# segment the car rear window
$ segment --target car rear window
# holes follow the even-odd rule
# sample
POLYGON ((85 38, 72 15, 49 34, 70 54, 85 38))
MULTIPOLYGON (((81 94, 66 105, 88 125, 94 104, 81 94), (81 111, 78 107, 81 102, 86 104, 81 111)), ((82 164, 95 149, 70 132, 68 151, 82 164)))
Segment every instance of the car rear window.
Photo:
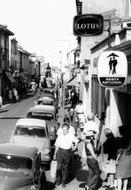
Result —
POLYGON ((46 137, 46 133, 45 128, 28 126, 29 127, 25 126, 17 126, 15 133, 15 135, 26 136, 35 136, 36 138, 36 136, 41 138, 42 137, 46 137))
POLYGON ((52 114, 48 113, 42 113, 34 112, 30 112, 27 114, 27 118, 35 118, 44 120, 53 121, 54 120, 54 116, 52 114))
POLYGON ((53 102, 52 101, 42 100, 38 100, 37 104, 40 105, 53 105, 53 102))

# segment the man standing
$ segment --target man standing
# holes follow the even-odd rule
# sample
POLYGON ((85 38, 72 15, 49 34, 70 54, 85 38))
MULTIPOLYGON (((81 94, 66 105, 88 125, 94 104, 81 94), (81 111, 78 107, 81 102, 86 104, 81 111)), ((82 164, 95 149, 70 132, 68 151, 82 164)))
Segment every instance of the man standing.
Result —
POLYGON ((94 117, 92 113, 88 115, 87 118, 88 119, 86 123, 85 124, 84 129, 84 133, 86 133, 88 131, 92 131, 94 135, 94 143, 96 148, 97 143, 99 131, 98 125, 94 122, 94 117))
POLYGON ((62 133, 59 135, 58 136, 56 140, 55 145, 56 146, 53 159, 56 159, 57 161, 57 166, 56 181, 56 185, 60 185, 62 182, 62 187, 63 187, 67 186, 65 184, 68 176, 69 170, 69 163, 71 158, 72 152, 72 150, 75 150, 77 146, 78 140, 72 133, 69 133, 69 125, 68 123, 64 123, 62 127, 62 133))

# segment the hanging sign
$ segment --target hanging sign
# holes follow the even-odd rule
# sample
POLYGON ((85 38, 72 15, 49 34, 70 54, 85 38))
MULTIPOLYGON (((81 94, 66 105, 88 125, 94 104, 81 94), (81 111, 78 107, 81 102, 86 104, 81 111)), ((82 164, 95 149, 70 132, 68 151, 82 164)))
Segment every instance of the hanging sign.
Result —
POLYGON ((126 83, 127 75, 127 60, 126 56, 123 52, 119 51, 104 51, 100 56, 98 60, 98 80, 100 84, 101 85, 105 87, 113 88, 115 87, 119 87, 125 84, 126 83))
POLYGON ((98 14, 87 14, 83 15, 78 15, 74 17, 73 27, 73 31, 74 35, 79 36, 94 36, 102 33, 103 31, 103 16, 98 14))

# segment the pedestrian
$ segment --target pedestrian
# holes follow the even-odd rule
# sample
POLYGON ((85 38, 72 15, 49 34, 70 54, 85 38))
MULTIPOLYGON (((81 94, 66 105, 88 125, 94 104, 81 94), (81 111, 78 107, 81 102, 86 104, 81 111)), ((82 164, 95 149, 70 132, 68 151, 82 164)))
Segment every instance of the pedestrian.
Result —
POLYGON ((107 158, 106 162, 108 166, 108 168, 105 168, 108 170, 106 171, 108 174, 108 178, 107 176, 108 181, 107 182, 107 186, 111 187, 109 188, 114 188, 115 186, 115 178, 114 180, 116 169, 116 159, 117 147, 116 140, 113 133, 112 132, 109 128, 105 128, 104 132, 106 137, 106 139, 104 143, 103 144, 103 153, 106 154, 107 154, 107 158))
POLYGON ((72 108, 73 107, 69 108, 68 112, 69 110, 70 121, 73 122, 74 114, 74 109, 72 108))
POLYGON ((77 137, 79 140, 78 146, 77 147, 78 153, 82 167, 82 169, 85 168, 87 168, 87 158, 85 150, 85 145, 84 138, 85 140, 84 129, 84 124, 85 123, 81 122, 79 123, 79 127, 77 131, 77 137))
POLYGON ((125 130, 127 129, 123 129, 127 132, 122 133, 123 137, 121 137, 120 142, 119 140, 120 144, 118 151, 117 160, 116 172, 115 176, 117 180, 117 189, 120 190, 127 190, 128 183, 129 179, 131 176, 131 138, 128 131, 125 130))
MULTIPOLYGON (((67 117, 65 117, 63 121, 65 123, 66 121, 69 125, 69 132, 73 134, 74 136, 76 132, 75 131, 74 127, 68 123, 71 123, 69 121, 71 120, 67 117)), ((59 135, 63 133, 62 126, 60 126, 57 131, 57 135, 59 135)))
POLYGON ((2 108, 2 97, 0 95, 0 108, 2 108))
POLYGON ((71 100, 70 98, 71 103, 71 107, 75 108, 76 105, 78 101, 78 96, 76 92, 74 90, 71 94, 71 100))
POLYGON ((88 129, 85 134, 85 148, 87 159, 88 171, 88 175, 86 183, 85 190, 97 190, 98 188, 98 187, 100 180, 100 173, 97 157, 95 148, 94 143, 94 135, 92 131, 88 131, 88 129))
POLYGON ((11 89, 9 89, 9 101, 12 102, 13 98, 13 93, 11 89))
POLYGON ((16 89, 17 88, 13 88, 13 95, 14 103, 18 101, 18 93, 16 89))
POLYGON ((82 100, 79 100, 77 105, 76 106, 74 110, 75 114, 78 116, 79 122, 81 122, 79 121, 85 122, 85 117, 84 108, 82 100))
POLYGON ((69 170, 69 165, 72 153, 72 150, 75 150, 77 146, 78 140, 72 133, 69 133, 69 125, 68 123, 64 123, 62 127, 62 133, 59 135, 58 136, 55 143, 55 150, 53 159, 55 159, 57 160, 57 164, 56 181, 56 185, 60 185, 62 182, 62 187, 65 187, 68 178, 69 170))
POLYGON ((84 124, 84 132, 88 131, 92 131, 94 135, 94 142, 96 148, 98 137, 99 131, 98 125, 95 123, 93 114, 91 113, 87 116, 87 120, 84 124))

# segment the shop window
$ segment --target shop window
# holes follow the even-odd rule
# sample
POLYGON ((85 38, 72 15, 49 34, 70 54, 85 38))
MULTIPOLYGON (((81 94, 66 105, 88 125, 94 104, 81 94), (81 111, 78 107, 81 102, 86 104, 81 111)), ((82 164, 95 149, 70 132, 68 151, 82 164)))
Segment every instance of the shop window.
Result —
POLYGON ((92 96, 91 104, 92 110, 95 115, 96 115, 100 120, 103 115, 105 111, 105 88, 104 88, 101 86, 100 85, 96 76, 94 77, 92 77, 92 94, 91 98, 92 96))

